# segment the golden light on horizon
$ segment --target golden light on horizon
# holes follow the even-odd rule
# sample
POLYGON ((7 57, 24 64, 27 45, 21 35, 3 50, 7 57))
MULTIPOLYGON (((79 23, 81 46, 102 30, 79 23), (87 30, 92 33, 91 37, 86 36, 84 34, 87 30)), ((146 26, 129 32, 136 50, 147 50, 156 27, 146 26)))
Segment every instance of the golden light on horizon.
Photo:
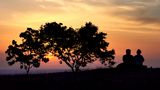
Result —
POLYGON ((50 60, 55 60, 56 59, 53 55, 53 54, 49 52, 45 57, 49 59, 50 60))

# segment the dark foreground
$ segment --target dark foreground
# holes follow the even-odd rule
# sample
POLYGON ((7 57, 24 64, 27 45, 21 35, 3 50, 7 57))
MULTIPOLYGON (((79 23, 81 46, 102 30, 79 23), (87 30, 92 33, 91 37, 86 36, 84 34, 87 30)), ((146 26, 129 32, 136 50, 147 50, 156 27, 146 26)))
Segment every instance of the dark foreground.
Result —
POLYGON ((35 75, 31 75, 27 76, 25 75, 5 76, 0 76, 0 90, 93 90, 91 89, 96 90, 152 90, 156 89, 159 90, 160 88, 160 69, 152 69, 128 71, 122 71, 115 69, 97 69, 99 70, 83 71, 85 72, 73 73, 68 72, 62 73, 45 74, 35 75))

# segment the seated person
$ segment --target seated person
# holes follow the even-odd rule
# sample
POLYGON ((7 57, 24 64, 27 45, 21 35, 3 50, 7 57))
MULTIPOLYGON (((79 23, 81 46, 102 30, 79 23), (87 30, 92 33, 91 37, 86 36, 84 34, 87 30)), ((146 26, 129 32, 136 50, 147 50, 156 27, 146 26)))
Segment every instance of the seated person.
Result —
POLYGON ((128 64, 133 64, 133 60, 134 60, 133 56, 131 54, 131 50, 130 49, 126 49, 126 53, 127 54, 123 55, 123 63, 128 64))
POLYGON ((137 55, 134 56, 134 59, 135 65, 142 66, 143 66, 144 58, 141 54, 141 50, 139 48, 137 51, 137 55))

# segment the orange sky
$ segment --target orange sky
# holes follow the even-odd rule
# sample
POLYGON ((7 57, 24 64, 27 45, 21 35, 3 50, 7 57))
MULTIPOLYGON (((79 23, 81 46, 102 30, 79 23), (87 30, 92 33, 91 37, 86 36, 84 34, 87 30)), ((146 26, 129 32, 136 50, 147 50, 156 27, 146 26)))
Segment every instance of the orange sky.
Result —
MULTIPOLYGON (((116 51, 116 59, 115 59, 118 63, 121 62, 121 58, 124 53, 126 48, 132 49, 134 56, 137 49, 140 48, 143 52, 143 54, 146 60, 145 63, 146 65, 156 67, 160 67, 160 55, 159 57, 160 51, 159 47, 160 45, 160 26, 159 28, 160 22, 160 12, 158 12, 160 9, 160 0, 0 0, 0 12, 1 10, 0 19, 0 37, 1 35, 0 42, 0 68, 9 68, 5 60, 4 52, 13 39, 20 40, 18 36, 21 32, 25 31, 27 27, 31 27, 37 29, 43 24, 47 22, 53 22, 51 21, 62 22, 65 26, 70 26, 74 28, 78 28, 83 25, 88 21, 90 21, 94 24, 98 26, 100 31, 107 32, 108 34, 107 41, 110 41, 109 49, 114 48, 116 51)), ((43 68, 47 67, 52 68, 51 62, 42 66, 43 68)), ((63 67, 57 63, 53 68, 63 67)))

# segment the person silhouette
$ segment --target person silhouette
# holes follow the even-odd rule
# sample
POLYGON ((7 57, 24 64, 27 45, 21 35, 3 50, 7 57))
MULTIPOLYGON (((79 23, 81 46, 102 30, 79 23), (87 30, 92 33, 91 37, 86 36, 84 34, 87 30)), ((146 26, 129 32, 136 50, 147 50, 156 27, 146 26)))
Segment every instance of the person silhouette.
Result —
POLYGON ((134 60, 133 56, 131 54, 131 50, 130 49, 126 49, 126 53, 127 54, 123 55, 123 63, 126 64, 133 64, 133 60, 134 60))
POLYGON ((141 54, 141 50, 139 48, 136 53, 138 54, 134 56, 134 60, 136 65, 143 66, 144 58, 141 54))
POLYGON ((118 68, 124 70, 128 70, 133 68, 134 66, 134 58, 132 54, 131 56, 131 50, 130 49, 126 49, 126 54, 122 56, 124 57, 122 57, 123 63, 118 64, 117 67, 118 68))

